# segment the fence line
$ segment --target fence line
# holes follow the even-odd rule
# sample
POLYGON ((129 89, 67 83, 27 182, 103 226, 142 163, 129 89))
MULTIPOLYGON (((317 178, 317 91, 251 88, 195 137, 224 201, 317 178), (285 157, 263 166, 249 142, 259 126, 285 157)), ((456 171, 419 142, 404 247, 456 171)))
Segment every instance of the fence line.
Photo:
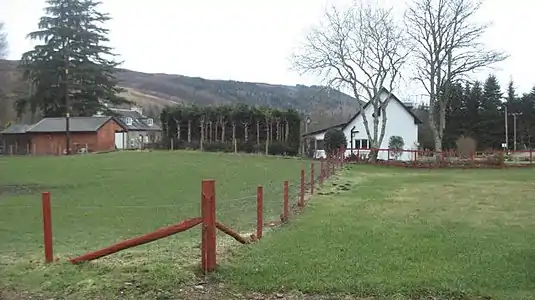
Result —
MULTIPOLYGON (((317 187, 321 187, 334 173, 345 165, 341 150, 333 156, 321 161, 319 170, 315 170, 313 161, 309 168, 300 170, 299 183, 290 184, 288 180, 284 180, 280 187, 281 191, 268 196, 279 199, 281 212, 279 220, 266 222, 264 212, 264 207, 266 191, 262 185, 256 186, 256 195, 228 199, 223 202, 256 199, 256 231, 250 236, 243 236, 216 218, 216 205, 215 180, 203 180, 201 192, 201 211, 200 216, 190 218, 176 224, 158 229, 150 233, 120 242, 96 251, 90 252, 68 260, 72 263, 76 264, 97 259, 133 247, 151 242, 175 234, 188 230, 198 225, 202 225, 201 242, 201 268, 206 273, 215 270, 217 258, 216 253, 216 231, 219 230, 232 237, 239 242, 243 244, 253 243, 262 239, 266 223, 270 226, 279 225, 290 221, 291 216, 300 213, 306 207, 308 195, 313 195, 317 187)), ((42 204, 45 262, 50 263, 54 261, 53 248, 52 209, 50 193, 44 192, 42 196, 42 204)), ((141 206, 120 206, 125 208, 174 207, 178 205, 141 206)), ((275 182, 270 182, 268 186, 273 187, 275 182)), ((90 206, 85 207, 81 206, 77 208, 89 208, 90 206)))

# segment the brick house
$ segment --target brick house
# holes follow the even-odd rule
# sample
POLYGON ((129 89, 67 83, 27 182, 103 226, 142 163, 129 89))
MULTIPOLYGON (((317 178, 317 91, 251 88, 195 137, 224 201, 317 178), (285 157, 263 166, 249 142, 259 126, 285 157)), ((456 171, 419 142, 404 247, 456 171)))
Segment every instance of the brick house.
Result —
MULTIPOLYGON (((125 126, 119 121, 112 117, 106 116, 101 117, 70 117, 70 148, 72 153, 83 152, 95 152, 115 150, 115 134, 126 130, 125 126)), ((16 131, 20 138, 23 134, 28 143, 26 147, 32 155, 60 155, 66 152, 66 122, 65 118, 45 118, 37 123, 26 128, 25 132, 16 131)), ((10 135, 6 132, 12 127, 8 127, 1 135, 10 135)))

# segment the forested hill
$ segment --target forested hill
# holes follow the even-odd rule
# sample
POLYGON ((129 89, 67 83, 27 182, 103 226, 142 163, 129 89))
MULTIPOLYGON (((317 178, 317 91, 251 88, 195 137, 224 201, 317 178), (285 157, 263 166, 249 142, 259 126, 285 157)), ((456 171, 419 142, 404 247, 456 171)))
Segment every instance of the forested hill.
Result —
MULTIPOLYGON (((220 80, 208 80, 203 78, 164 74, 151 74, 122 69, 117 73, 122 86, 127 88, 126 97, 142 106, 148 111, 155 113, 164 106, 176 103, 194 103, 200 105, 212 105, 242 103, 250 105, 267 106, 284 109, 292 108, 304 113, 310 114, 312 119, 311 129, 346 121, 348 117, 356 111, 355 99, 348 95, 327 87, 298 85, 294 86, 220 80)), ((14 112, 11 107, 17 94, 25 89, 20 87, 19 75, 16 70, 17 62, 13 61, 0 60, 0 120, 14 119, 14 112)))

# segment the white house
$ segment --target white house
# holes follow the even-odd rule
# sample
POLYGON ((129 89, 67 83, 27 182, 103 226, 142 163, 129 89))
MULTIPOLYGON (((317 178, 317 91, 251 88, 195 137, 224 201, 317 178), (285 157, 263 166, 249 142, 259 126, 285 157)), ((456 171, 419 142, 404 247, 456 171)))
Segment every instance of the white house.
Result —
MULTIPOLYGON (((385 111, 387 115, 387 119, 384 137, 380 146, 381 151, 378 154, 378 159, 387 160, 389 156, 391 160, 394 156, 386 150, 391 136, 399 136, 403 138, 405 150, 417 150, 418 144, 418 125, 423 122, 410 110, 412 109, 402 102, 393 94, 383 87, 378 94, 382 103, 386 106, 385 111)), ((370 145, 362 117, 361 111, 359 111, 347 122, 303 135, 314 141, 315 153, 315 158, 325 157, 325 153, 323 150, 323 142, 325 134, 328 130, 334 128, 342 130, 346 137, 348 143, 345 155, 348 156, 352 153, 362 155, 368 155, 370 145)), ((362 107, 362 111, 366 114, 371 135, 373 136, 373 107, 369 101, 362 107)), ((413 159, 413 153, 408 151, 403 153, 397 159, 407 161, 413 159)), ((380 134, 382 124, 380 116, 378 129, 380 134)))

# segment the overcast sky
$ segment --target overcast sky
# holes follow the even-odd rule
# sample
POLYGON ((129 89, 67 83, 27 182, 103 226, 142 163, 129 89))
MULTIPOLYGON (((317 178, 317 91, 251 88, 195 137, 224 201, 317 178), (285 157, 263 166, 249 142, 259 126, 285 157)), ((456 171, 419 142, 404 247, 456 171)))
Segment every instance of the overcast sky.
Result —
MULTIPOLYGON (((351 1, 341 0, 154 0, 148 1, 103 0, 102 11, 109 12, 114 19, 109 24, 111 44, 121 56, 125 68, 144 72, 177 74, 215 79, 261 82, 277 84, 321 84, 320 79, 309 76, 305 77, 289 70, 289 57, 311 26, 319 20, 326 5, 351 1)), ((483 20, 494 22, 484 40, 489 46, 506 51, 511 56, 508 60, 498 65, 494 73, 499 77, 503 90, 512 76, 519 91, 528 92, 535 83, 535 76, 532 76, 535 65, 532 52, 535 47, 534 39, 529 35, 535 28, 535 0, 486 0, 479 17, 483 20)), ((6 23, 10 48, 9 59, 19 59, 21 54, 35 44, 25 37, 28 32, 35 30, 45 4, 45 0, 0 0, 0 19, 6 23)), ((414 84, 410 84, 397 93, 412 99, 423 91, 414 84)), ((383 5, 395 5, 395 10, 399 12, 404 10, 406 0, 380 0, 383 5)), ((488 71, 475 76, 484 79, 488 71)))

